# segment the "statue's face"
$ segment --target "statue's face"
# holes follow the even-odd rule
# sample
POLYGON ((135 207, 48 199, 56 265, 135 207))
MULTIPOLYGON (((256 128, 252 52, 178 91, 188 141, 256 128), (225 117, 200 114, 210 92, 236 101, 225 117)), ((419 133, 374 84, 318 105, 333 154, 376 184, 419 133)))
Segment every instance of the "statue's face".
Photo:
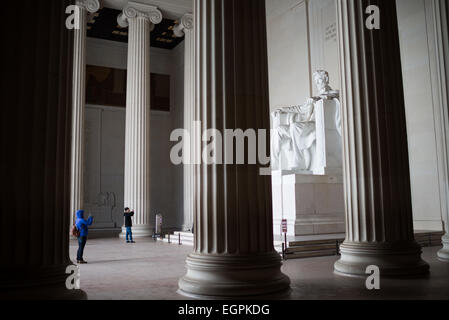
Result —
POLYGON ((327 88, 328 82, 328 80, 326 76, 324 75, 317 75, 315 78, 316 85, 320 93, 321 92, 325 92, 327 88))

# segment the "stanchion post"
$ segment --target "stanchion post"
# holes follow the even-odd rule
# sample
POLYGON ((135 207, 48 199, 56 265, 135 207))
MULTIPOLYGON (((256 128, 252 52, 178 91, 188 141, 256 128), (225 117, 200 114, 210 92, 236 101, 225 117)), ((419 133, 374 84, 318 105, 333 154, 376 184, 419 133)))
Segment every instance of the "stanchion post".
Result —
POLYGON ((285 260, 285 245, 286 244, 282 243, 282 259, 285 260))
POLYGON ((287 234, 288 233, 284 232, 284 239, 285 245, 285 249, 287 249, 287 234))

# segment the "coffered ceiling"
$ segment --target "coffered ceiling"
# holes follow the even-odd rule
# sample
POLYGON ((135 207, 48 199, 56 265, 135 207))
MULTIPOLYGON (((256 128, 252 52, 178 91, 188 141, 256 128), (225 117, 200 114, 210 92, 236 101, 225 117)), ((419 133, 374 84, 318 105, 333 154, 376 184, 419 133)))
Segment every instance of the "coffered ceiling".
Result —
MULTIPOLYGON (((121 12, 120 10, 104 7, 96 13, 95 13, 88 23, 87 32, 87 37, 96 38, 127 43, 128 41, 128 28, 120 27, 117 22, 117 17, 121 12)), ((176 25, 177 21, 164 17, 161 23, 157 24, 151 34, 151 38, 150 42, 152 47, 167 49, 171 50, 184 40, 183 38, 175 37, 173 33, 173 27, 176 25)))
MULTIPOLYGON (((134 2, 138 2, 155 6, 159 8, 163 14, 164 18, 168 19, 175 20, 179 19, 183 14, 187 13, 191 13, 193 10, 193 0, 133 0, 134 2)), ((129 1, 127 0, 104 0, 103 3, 104 7, 113 8, 113 9, 122 10, 129 1)))

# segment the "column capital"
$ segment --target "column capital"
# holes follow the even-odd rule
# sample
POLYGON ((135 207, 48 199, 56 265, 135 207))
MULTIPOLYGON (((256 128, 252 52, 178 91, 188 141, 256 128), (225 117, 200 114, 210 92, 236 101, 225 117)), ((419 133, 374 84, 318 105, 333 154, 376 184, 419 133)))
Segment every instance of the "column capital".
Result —
POLYGON ((118 16, 117 20, 118 24, 122 27, 128 27, 128 19, 140 17, 144 18, 149 19, 152 24, 159 24, 162 20, 163 16, 161 11, 155 6, 134 2, 130 1, 124 8, 122 13, 118 16))
POLYGON ((101 9, 102 5, 101 1, 99 0, 77 0, 76 3, 77 6, 85 8, 88 12, 93 13, 94 13, 101 9))
POLYGON ((181 18, 179 23, 174 27, 173 32, 176 37, 180 37, 184 36, 185 31, 183 30, 190 30, 194 28, 194 18, 193 14, 189 13, 185 13, 181 18))

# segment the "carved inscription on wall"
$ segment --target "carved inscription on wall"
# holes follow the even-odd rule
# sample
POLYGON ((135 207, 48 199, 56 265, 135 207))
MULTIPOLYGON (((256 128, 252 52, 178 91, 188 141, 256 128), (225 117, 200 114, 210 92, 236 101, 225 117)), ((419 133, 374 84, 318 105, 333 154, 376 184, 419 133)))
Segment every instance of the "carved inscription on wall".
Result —
POLYGON ((337 40, 337 32, 336 23, 333 23, 329 25, 325 28, 325 41, 331 41, 336 42, 337 40))

